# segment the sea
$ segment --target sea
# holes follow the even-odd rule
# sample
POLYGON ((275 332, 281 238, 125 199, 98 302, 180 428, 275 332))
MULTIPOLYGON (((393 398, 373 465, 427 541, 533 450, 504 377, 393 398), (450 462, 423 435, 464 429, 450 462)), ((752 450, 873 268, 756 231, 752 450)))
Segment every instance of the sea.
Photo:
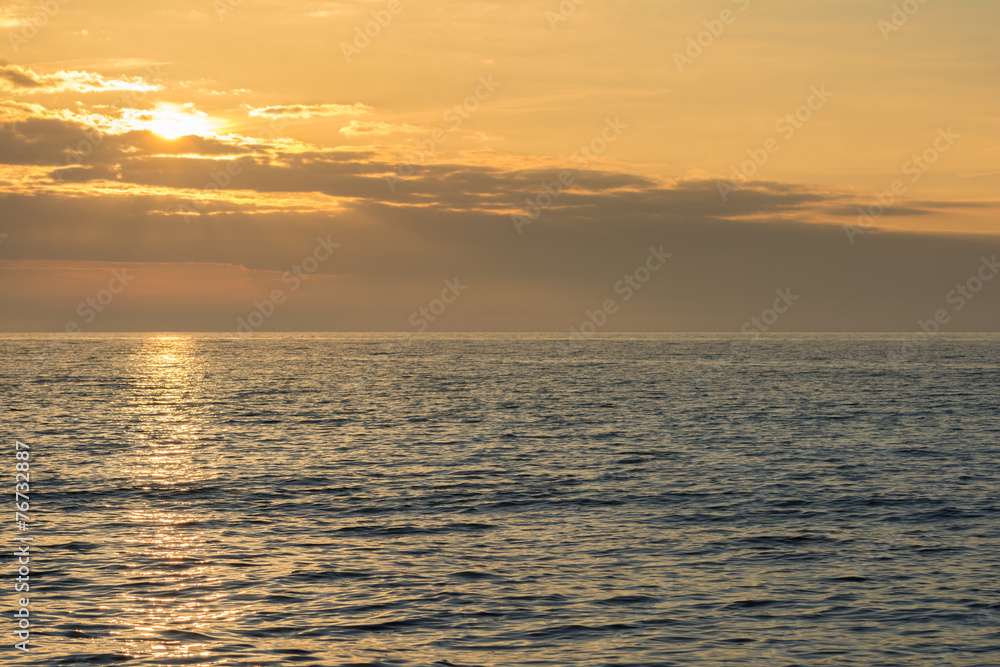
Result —
POLYGON ((4 450, 0 468, 9 492, 4 531, 9 554, 28 546, 29 592, 17 592, 18 556, 4 559, 0 662, 13 665, 566 666, 998 666, 1000 659, 1000 335, 820 334, 595 334, 585 338, 554 334, 306 334, 185 334, 1 335, 0 398, 4 450), (30 477, 23 519, 15 520, 15 477, 18 463, 30 477))

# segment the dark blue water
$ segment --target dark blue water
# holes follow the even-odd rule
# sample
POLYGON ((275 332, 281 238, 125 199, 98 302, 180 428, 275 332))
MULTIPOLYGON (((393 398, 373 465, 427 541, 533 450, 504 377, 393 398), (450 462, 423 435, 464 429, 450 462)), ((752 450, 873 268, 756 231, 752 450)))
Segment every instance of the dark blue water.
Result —
MULTIPOLYGON (((999 665, 1000 336, 942 336, 904 351, 902 336, 773 335, 752 343, 729 336, 612 335, 568 345, 560 336, 437 336, 295 335, 264 337, 108 335, 61 341, 40 337, 0 336, 6 477, 13 482, 15 437, 32 445, 30 530, 33 543, 30 654, 4 649, 1 660, 23 664, 230 665, 999 665)), ((13 619, 5 612, 0 630, 13 646, 13 619)), ((4 572, 13 605, 13 565, 4 572)))

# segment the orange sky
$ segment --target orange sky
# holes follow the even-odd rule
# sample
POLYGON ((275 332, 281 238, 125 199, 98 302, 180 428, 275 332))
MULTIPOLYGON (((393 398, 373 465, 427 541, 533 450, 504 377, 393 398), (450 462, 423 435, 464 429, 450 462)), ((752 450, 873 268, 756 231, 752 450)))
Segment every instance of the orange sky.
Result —
POLYGON ((1000 248, 998 208, 1000 5, 989 0, 886 2, 512 0, 508 2, 222 0, 170 2, 5 2, 0 21, 0 331, 236 330, 252 316, 254 330, 571 330, 588 321, 603 330, 737 330, 770 307, 777 289, 802 296, 768 330, 911 330, 944 309, 949 330, 996 330, 1000 324, 1000 283, 983 267, 1000 248), (112 294, 107 287, 117 269, 136 276, 112 294), (651 247, 671 255, 651 271, 651 247), (442 298, 449 280, 468 288, 442 298))

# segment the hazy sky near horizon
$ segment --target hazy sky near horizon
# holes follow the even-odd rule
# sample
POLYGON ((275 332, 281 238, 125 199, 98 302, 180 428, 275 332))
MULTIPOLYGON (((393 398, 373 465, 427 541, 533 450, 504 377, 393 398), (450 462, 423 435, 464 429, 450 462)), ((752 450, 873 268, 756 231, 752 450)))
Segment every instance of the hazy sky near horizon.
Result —
POLYGON ((3 4, 0 20, 0 331, 229 331, 246 321, 255 330, 568 330, 590 320, 603 330, 738 331, 776 305, 786 308, 766 329, 908 331, 937 316, 943 331, 1000 330, 1000 282, 993 256, 1000 253, 1000 39, 1000 3, 984 0, 833 1, 749 0, 513 0, 508 2, 376 0, 181 0, 173 3, 36 0, 3 4))

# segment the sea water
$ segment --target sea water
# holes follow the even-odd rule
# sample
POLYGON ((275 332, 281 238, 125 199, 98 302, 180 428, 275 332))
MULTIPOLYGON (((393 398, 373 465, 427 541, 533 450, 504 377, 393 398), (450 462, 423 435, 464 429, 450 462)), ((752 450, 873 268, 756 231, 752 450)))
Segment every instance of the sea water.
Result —
POLYGON ((5 534, 31 538, 30 593, 14 593, 16 564, 5 567, 9 613, 2 614, 3 662, 46 665, 721 665, 994 666, 1000 664, 1000 520, 997 513, 1000 490, 1000 335, 803 335, 597 335, 581 340, 544 334, 420 335, 366 334, 202 335, 106 334, 61 340, 39 335, 0 336, 4 447, 0 470, 13 488, 16 439, 30 446, 30 511, 23 531, 15 527, 12 494, 5 534), (15 650, 15 599, 30 598, 30 653, 15 650))

